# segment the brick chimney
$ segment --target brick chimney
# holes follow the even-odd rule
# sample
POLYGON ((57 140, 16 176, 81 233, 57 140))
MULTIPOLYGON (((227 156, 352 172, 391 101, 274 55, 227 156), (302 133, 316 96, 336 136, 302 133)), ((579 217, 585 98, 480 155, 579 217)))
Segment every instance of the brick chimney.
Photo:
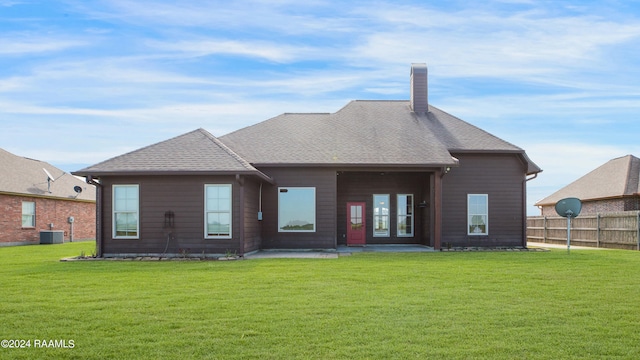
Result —
POLYGON ((413 112, 418 113, 424 113, 428 112, 428 93, 427 70, 426 64, 422 63, 413 63, 411 67, 411 74, 410 78, 411 94, 410 105, 413 112))

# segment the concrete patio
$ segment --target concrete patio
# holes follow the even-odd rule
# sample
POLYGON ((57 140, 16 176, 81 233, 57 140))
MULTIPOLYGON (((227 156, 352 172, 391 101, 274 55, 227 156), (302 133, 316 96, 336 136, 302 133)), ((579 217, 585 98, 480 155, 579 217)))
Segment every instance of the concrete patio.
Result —
POLYGON ((420 245, 377 245, 355 246, 350 246, 340 245, 337 249, 323 250, 290 250, 286 249, 262 250, 244 255, 246 259, 273 258, 337 258, 340 256, 348 256, 353 253, 368 252, 431 252, 436 251, 431 247, 420 245))

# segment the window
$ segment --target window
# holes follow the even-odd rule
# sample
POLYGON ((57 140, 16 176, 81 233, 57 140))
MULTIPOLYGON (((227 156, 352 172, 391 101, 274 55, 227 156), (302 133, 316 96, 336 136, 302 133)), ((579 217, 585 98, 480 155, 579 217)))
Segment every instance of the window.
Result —
POLYGON ((400 237, 411 237, 414 235, 413 214, 413 194, 397 194, 397 207, 398 211, 397 218, 397 235, 400 237))
POLYGON ((139 185, 113 185, 113 238, 136 239, 139 237, 139 185))
POLYGON ((488 235, 488 195, 484 194, 468 194, 468 235, 488 235))
POLYGON ((389 215, 390 217, 389 208, 390 210, 389 201, 389 194, 373 194, 373 237, 389 237, 389 215))
POLYGON ((232 232, 232 184, 223 184, 221 185, 205 185, 205 238, 231 238, 232 232))
POLYGON ((22 202, 22 227, 24 228, 28 228, 35 227, 35 202, 29 202, 26 201, 22 202))
POLYGON ((278 232, 316 232, 316 203, 315 188, 309 187, 290 187, 286 188, 282 187, 278 189, 278 232))

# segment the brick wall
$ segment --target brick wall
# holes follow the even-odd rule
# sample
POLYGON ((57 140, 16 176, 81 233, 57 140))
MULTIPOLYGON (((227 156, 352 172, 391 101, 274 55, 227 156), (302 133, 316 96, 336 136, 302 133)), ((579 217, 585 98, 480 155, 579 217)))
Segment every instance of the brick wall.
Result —
POLYGON ((632 196, 634 197, 628 197, 624 199, 624 207, 625 211, 631 211, 640 210, 640 197, 636 196, 632 196))
POLYGON ((95 239, 96 215, 95 203, 35 197, 0 194, 0 246, 33 243, 39 243, 39 230, 51 230, 49 224, 53 223, 53 230, 64 230, 64 242, 70 241, 71 227, 67 219, 72 215, 75 220, 73 226, 73 241, 95 239), (36 203, 35 228, 22 228, 22 204, 23 200, 36 203))

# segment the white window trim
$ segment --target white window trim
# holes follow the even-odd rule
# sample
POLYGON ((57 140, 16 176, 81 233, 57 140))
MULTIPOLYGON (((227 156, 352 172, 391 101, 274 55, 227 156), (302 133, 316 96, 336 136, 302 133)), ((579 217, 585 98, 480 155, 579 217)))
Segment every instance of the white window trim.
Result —
MULTIPOLYGON (((204 189, 204 235, 205 239, 233 239, 233 188, 232 184, 205 184, 204 189), (228 187, 230 191, 229 208, 229 217, 230 221, 229 228, 229 235, 217 236, 208 234, 208 221, 207 200, 207 196, 206 191, 208 186, 221 186, 228 187)), ((222 213, 220 210, 215 213, 222 213)))
POLYGON ((31 228, 35 228, 36 222, 36 203, 33 201, 22 201, 22 206, 21 213, 22 211, 21 218, 21 222, 22 228, 30 229, 31 228), (25 214, 24 211, 24 204, 27 203, 33 204, 33 213, 31 214, 25 214), (31 225, 27 226, 24 226, 23 219, 23 217, 26 215, 31 217, 31 225))
POLYGON ((414 194, 397 194, 397 200, 396 204, 397 208, 396 219, 396 229, 397 237, 414 237, 415 221, 415 209, 414 194), (411 197, 411 204, 412 210, 411 214, 404 215, 400 215, 399 210, 400 210, 399 205, 399 197, 411 197), (404 234, 400 234, 400 220, 399 222, 401 216, 405 218, 411 218, 411 233, 404 234))
POLYGON ((373 202, 372 211, 372 225, 373 237, 390 237, 391 217, 391 213, 390 194, 373 194, 372 198, 373 202), (388 205, 387 204, 387 208, 390 214, 385 215, 381 214, 377 216, 387 216, 387 228, 385 234, 380 233, 376 233, 376 217, 375 210, 377 205, 375 201, 376 196, 386 196, 388 205))
POLYGON ((112 239, 140 239, 140 188, 139 184, 113 184, 112 187, 112 239), (115 193, 115 189, 118 187, 133 187, 137 188, 138 194, 138 203, 136 209, 136 222, 137 236, 118 236, 116 229, 116 213, 115 200, 116 202, 115 193))
POLYGON ((488 236, 489 234, 489 211, 488 194, 468 194, 467 197, 467 235, 470 236, 488 236), (473 196, 481 196, 485 198, 486 202, 486 214, 485 232, 483 233, 475 233, 470 231, 470 219, 469 204, 470 198, 473 196))
POLYGON ((277 227, 279 233, 312 233, 317 231, 317 196, 316 187, 311 187, 289 186, 283 187, 278 187, 278 218, 277 227), (281 189, 289 189, 312 190, 313 192, 314 205, 313 208, 314 213, 313 214, 314 221, 313 226, 313 230, 285 230, 281 229, 281 216, 280 197, 281 189))

